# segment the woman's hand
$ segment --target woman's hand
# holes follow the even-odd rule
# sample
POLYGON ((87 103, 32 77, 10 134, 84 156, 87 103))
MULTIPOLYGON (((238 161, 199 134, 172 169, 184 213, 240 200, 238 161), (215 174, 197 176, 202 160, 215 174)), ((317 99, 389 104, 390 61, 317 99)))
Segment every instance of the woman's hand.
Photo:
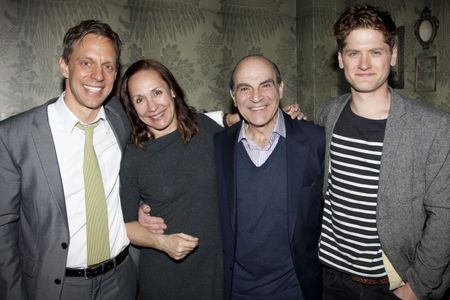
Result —
POLYGON ((176 260, 180 260, 184 258, 192 251, 197 247, 199 239, 195 237, 182 233, 178 233, 176 234, 164 235, 160 235, 160 244, 158 248, 166 253, 172 258, 176 260))

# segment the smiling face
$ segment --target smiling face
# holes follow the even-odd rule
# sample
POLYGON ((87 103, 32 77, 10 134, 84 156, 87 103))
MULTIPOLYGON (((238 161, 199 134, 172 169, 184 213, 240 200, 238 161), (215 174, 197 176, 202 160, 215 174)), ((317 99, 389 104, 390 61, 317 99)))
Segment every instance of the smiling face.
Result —
POLYGON ((349 34, 345 40, 345 45, 341 52, 338 53, 339 67, 344 70, 345 76, 350 85, 353 92, 364 93, 373 93, 383 89, 387 89, 387 82, 390 71, 390 67, 395 65, 397 56, 397 50, 394 46, 392 52, 389 46, 385 41, 383 34, 378 30, 362 28, 354 30, 349 34))
POLYGON ((267 128, 272 129, 276 122, 278 107, 283 94, 283 82, 277 84, 276 72, 272 65, 262 57, 248 57, 240 62, 235 71, 234 76, 234 91, 230 91, 232 97, 235 105, 249 126, 249 129, 254 128, 262 129, 267 128))
POLYGON ((141 70, 130 77, 128 83, 128 91, 131 102, 140 120, 145 123, 155 139, 177 130, 177 123, 174 99, 175 95, 166 82, 161 77, 158 72, 151 70, 141 70))
POLYGON ((88 123, 94 119, 105 100, 112 91, 117 72, 116 67, 116 53, 112 41, 107 38, 93 34, 87 34, 83 39, 75 43, 73 47, 73 51, 68 62, 61 58, 60 61, 60 70, 65 79, 65 95, 64 100, 69 109, 81 120, 88 123))

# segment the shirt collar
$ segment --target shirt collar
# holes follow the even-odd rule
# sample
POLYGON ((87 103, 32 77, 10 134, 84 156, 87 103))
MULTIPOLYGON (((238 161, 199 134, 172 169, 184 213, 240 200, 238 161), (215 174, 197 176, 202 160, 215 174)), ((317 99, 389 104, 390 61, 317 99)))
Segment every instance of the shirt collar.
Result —
MULTIPOLYGON (((60 126, 61 129, 66 132, 71 133, 74 128, 78 122, 83 123, 75 115, 67 106, 64 101, 65 91, 60 96, 55 103, 56 120, 60 126)), ((106 121, 106 116, 105 111, 102 105, 96 117, 92 123, 93 123, 99 120, 106 121)))
MULTIPOLYGON (((286 136, 286 131, 284 119, 284 116, 280 108, 278 108, 278 112, 277 110, 278 115, 276 123, 272 131, 271 137, 269 138, 270 142, 273 141, 274 135, 278 135, 285 138, 286 136)), ((249 141, 246 134, 245 129, 245 122, 246 121, 242 122, 241 128, 238 137, 238 142, 239 142, 244 139, 247 141, 249 141)))

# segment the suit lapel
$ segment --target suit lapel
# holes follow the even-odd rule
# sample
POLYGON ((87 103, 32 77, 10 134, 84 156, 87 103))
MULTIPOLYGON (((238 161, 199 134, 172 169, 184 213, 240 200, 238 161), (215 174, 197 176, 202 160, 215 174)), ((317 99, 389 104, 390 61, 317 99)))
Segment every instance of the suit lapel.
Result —
POLYGON ((122 151, 125 147, 129 138, 129 129, 125 113, 120 105, 116 97, 113 97, 108 103, 108 104, 104 106, 106 115, 109 123, 114 133, 119 146, 122 151))
POLYGON ((287 211, 288 217, 289 237, 291 241, 297 220, 297 217, 303 214, 299 210, 301 207, 301 201, 306 201, 302 196, 301 192, 304 175, 306 160, 308 153, 308 148, 306 145, 304 136, 299 128, 293 128, 292 120, 288 116, 284 116, 286 127, 286 150, 287 172, 287 211))
POLYGON ((55 147, 48 120, 47 105, 43 105, 37 112, 33 121, 31 130, 33 141, 41 166, 46 177, 50 192, 54 201, 57 206, 67 225, 67 217, 64 192, 57 157, 55 147))

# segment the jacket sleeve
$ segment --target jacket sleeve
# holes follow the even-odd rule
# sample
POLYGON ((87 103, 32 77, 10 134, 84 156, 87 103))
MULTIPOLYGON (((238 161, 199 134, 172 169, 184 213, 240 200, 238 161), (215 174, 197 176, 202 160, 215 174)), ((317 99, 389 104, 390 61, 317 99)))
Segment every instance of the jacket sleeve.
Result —
POLYGON ((18 225, 20 206, 20 171, 15 165, 9 153, 5 141, 5 135, 7 131, 4 126, 0 126, 0 299, 22 299, 22 279, 18 243, 18 225))
POLYGON ((425 176, 425 189, 424 207, 427 217, 422 236, 417 246, 414 262, 406 272, 406 279, 410 284, 413 290, 420 299, 426 299, 433 290, 446 285, 449 289, 450 282, 443 282, 444 273, 450 262, 450 118, 448 114, 444 117, 440 123, 437 119, 436 132, 427 156, 425 176))

